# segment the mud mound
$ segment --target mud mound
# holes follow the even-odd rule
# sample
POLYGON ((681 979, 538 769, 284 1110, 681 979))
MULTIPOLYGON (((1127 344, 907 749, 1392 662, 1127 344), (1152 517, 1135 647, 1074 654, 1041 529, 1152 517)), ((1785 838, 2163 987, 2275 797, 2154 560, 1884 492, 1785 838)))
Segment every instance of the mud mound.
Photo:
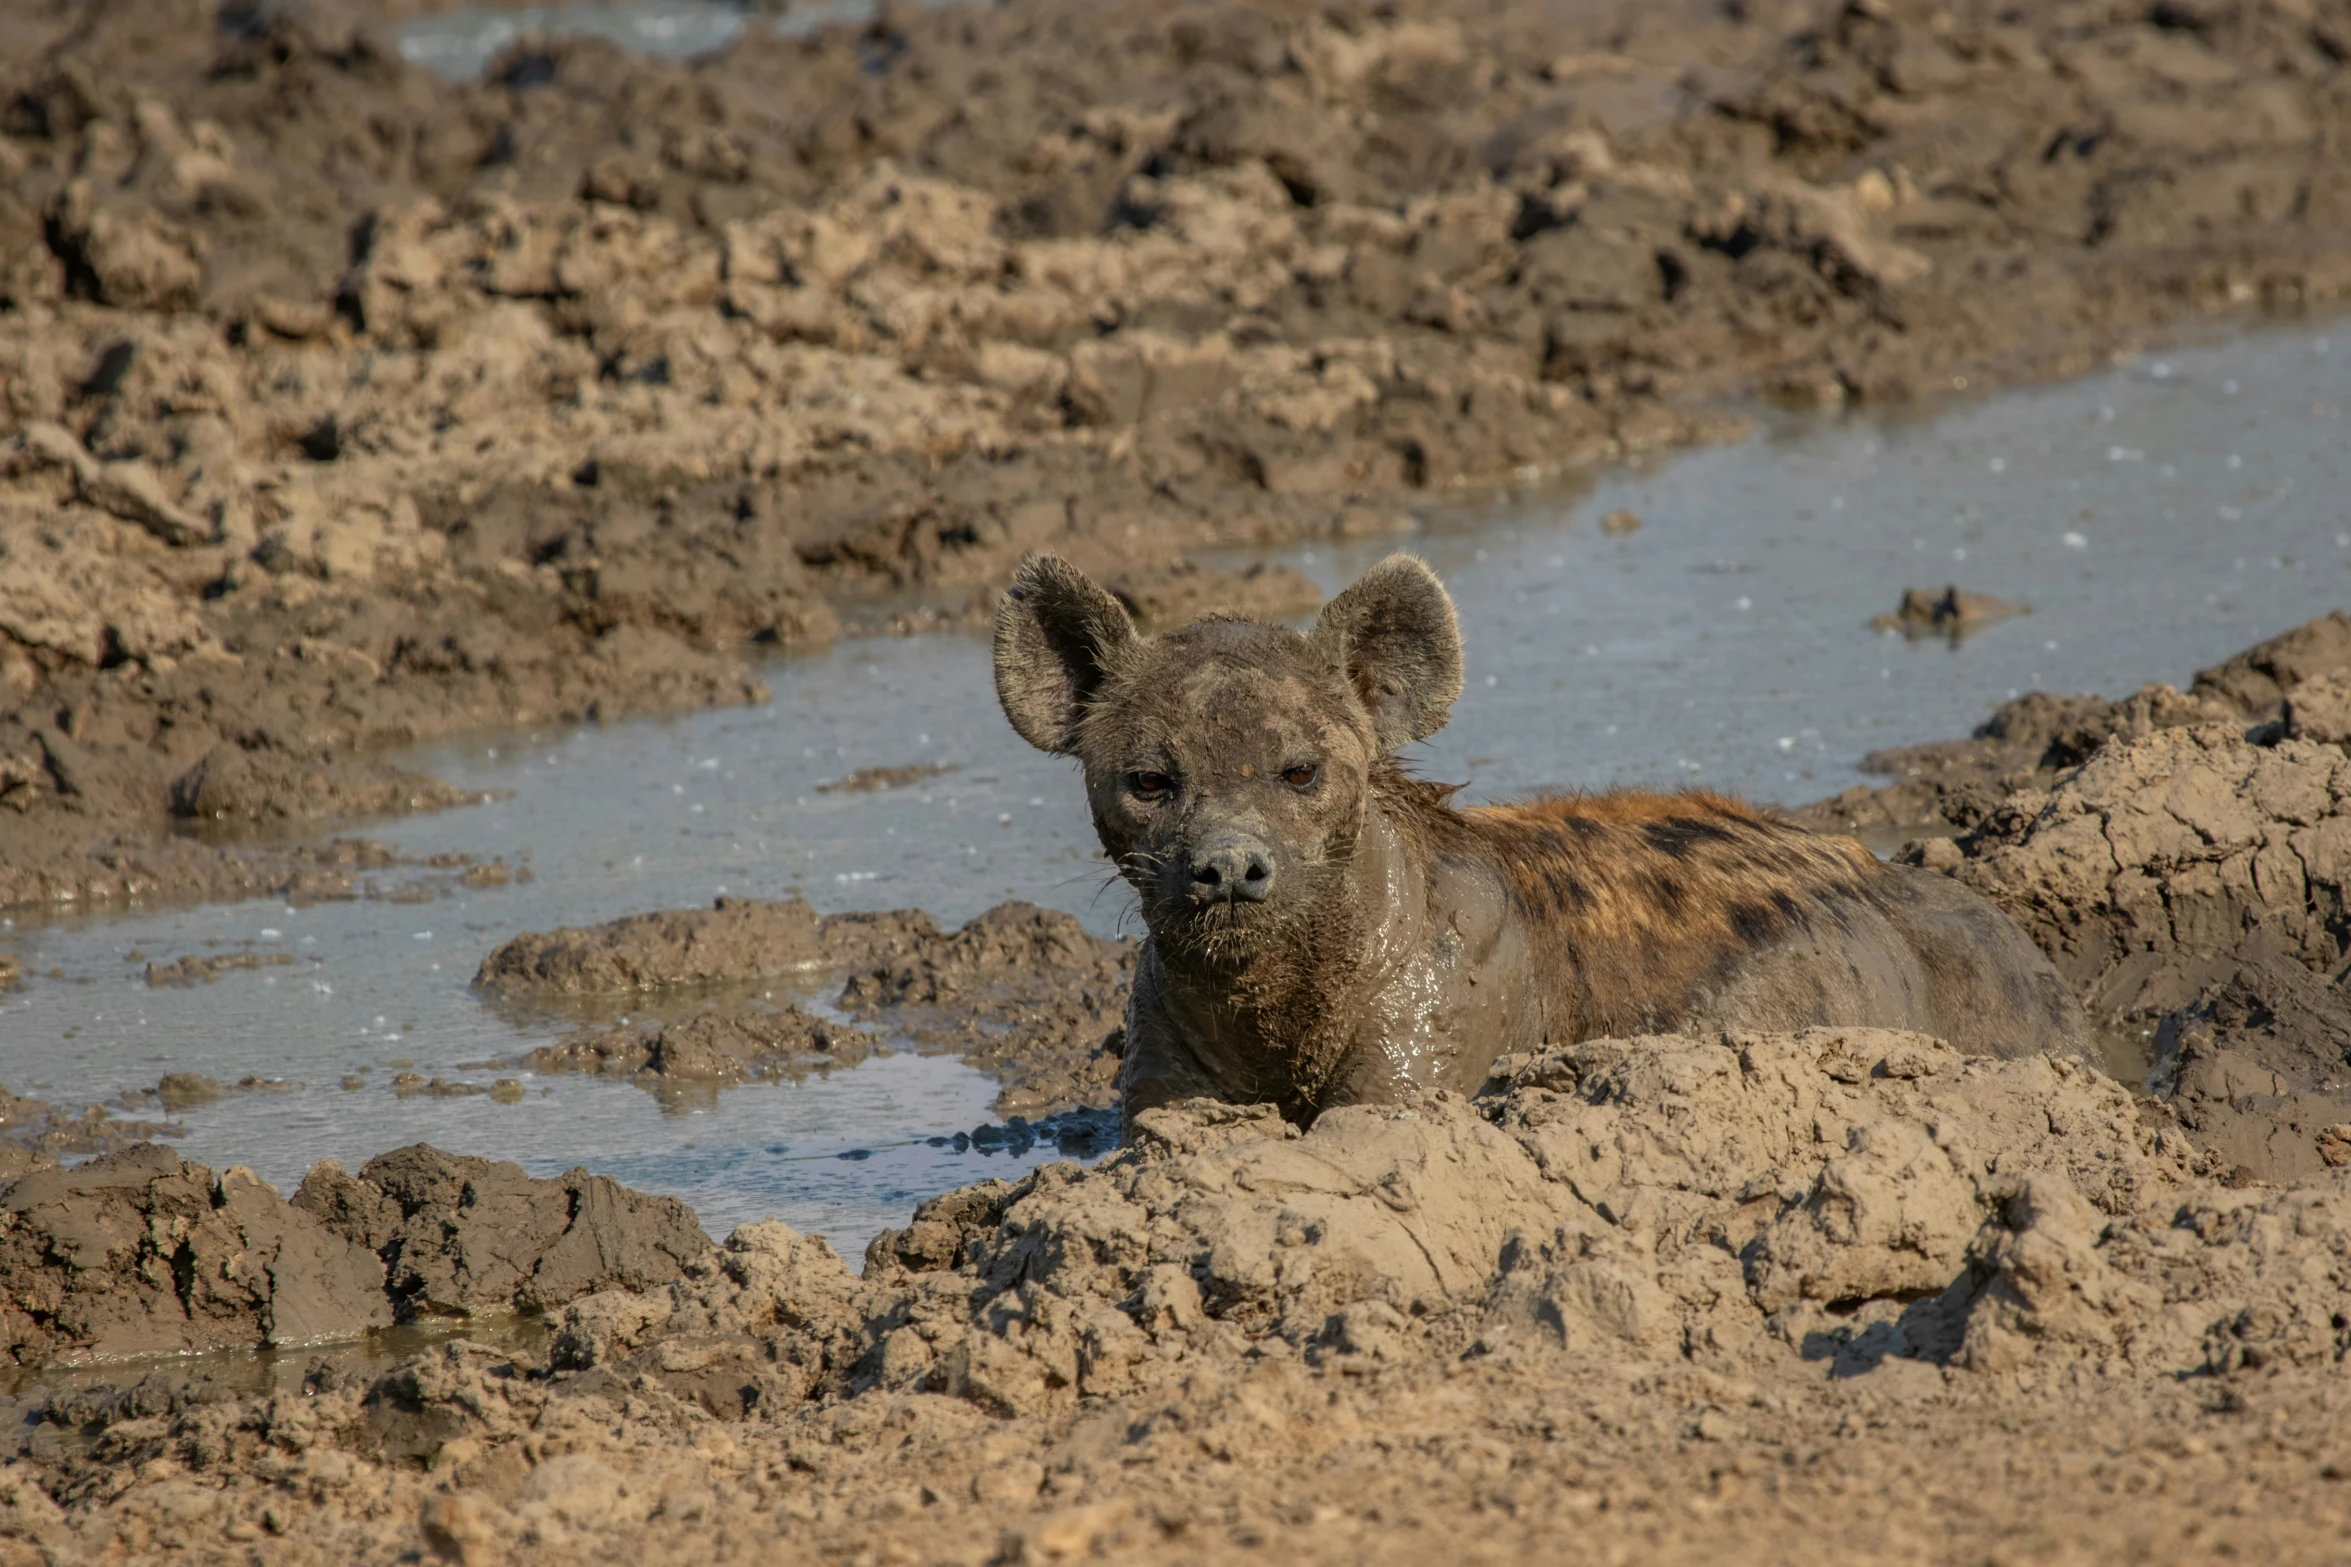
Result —
POLYGON ((216 956, 190 954, 168 963, 151 961, 144 966, 144 981, 151 988, 214 983, 223 973, 256 970, 266 966, 289 966, 295 961, 293 954, 284 952, 264 953, 249 950, 216 956))
MULTIPOLYGON (((1999 1294, 2003 1237, 2058 1208, 2082 1252, 2110 1221, 2175 1200, 2193 1161, 2179 1134, 2144 1126, 2119 1085, 2056 1063, 1972 1063, 1921 1035, 1818 1030, 1721 1044, 1670 1038, 1595 1042, 1509 1065, 1486 1103, 1331 1111, 1301 1136, 1268 1110, 1198 1109, 1141 1116, 1128 1152, 1087 1177, 1056 1166, 1013 1188, 950 1195, 874 1245, 864 1286, 907 1292, 878 1314, 852 1366, 881 1385, 947 1391, 1008 1413, 1035 1413, 1163 1384, 1195 1357, 1233 1356, 1275 1339, 1310 1361, 1488 1351, 1520 1337, 1669 1358, 1700 1351, 1747 1358, 1769 1334, 1793 1346, 1879 1320, 1909 1322, 1909 1338, 1880 1333, 1880 1351, 1932 1360, 2022 1357, 2002 1335, 2036 1330, 1980 1315, 1999 1294), (1914 1302, 1934 1294, 1939 1327, 1914 1302)), ((2144 1341, 2150 1364, 2201 1354, 2200 1340, 2144 1341)), ((2097 1344, 2118 1353, 2135 1327, 2115 1316, 2097 1344)))
MULTIPOLYGON (((474 983, 502 996, 589 996, 692 986, 729 986, 827 971, 843 975, 838 1006, 874 1027, 928 1049, 955 1051, 1004 1082, 998 1112, 1031 1116, 1109 1101, 1123 1039, 1122 1023, 1134 944, 1093 937, 1071 916, 1018 901, 999 905, 949 934, 919 910, 820 916, 802 899, 773 902, 722 897, 712 908, 630 916, 599 926, 520 935, 489 954, 474 983)), ((788 1011, 781 1022, 763 1013, 585 1035, 534 1054, 531 1061, 625 1075, 694 1076, 721 1083, 749 1079, 758 1058, 872 1048, 868 1036, 821 1026, 788 1011), (672 1036, 682 1071, 661 1065, 672 1036)))
MULTIPOLYGON (((1659 1358, 1847 1353, 1974 1366, 2019 1364, 2047 1345, 2175 1370, 2201 1363, 2205 1320, 2139 1321, 2142 1283, 2171 1263, 2163 1234, 2205 1165, 2162 1114, 2144 1115, 2119 1085, 2066 1063, 1970 1061, 1923 1035, 1820 1030, 1715 1043, 1672 1037, 1598 1041, 1507 1063, 1483 1100, 1330 1111, 1303 1135, 1269 1109, 1197 1104, 1140 1116, 1128 1149, 1091 1173, 1065 1165, 944 1195, 874 1242, 861 1280, 778 1225, 757 1226, 653 1296, 592 1298, 567 1309, 558 1364, 611 1365, 672 1333, 772 1338, 766 1360, 803 1367, 810 1390, 836 1396, 889 1388, 943 1392, 1003 1415, 1041 1415, 1170 1385, 1195 1365, 1278 1351, 1316 1364, 1489 1353, 1519 1341, 1659 1358), (775 1335, 776 1306, 752 1280, 778 1276, 791 1327, 775 1335)), ((2325 1208, 2343 1243, 2351 1215, 2338 1193, 2325 1208)))
POLYGON ((545 1310, 599 1290, 656 1288, 708 1247, 689 1210, 672 1199, 647 1197, 580 1170, 554 1180, 533 1180, 515 1165, 449 1155, 419 1144, 372 1160, 355 1180, 329 1161, 313 1168, 290 1203, 243 1168, 215 1174, 150 1143, 100 1155, 70 1170, 36 1169, 0 1192, 0 1349, 17 1366, 61 1365, 232 1348, 289 1348, 348 1339, 419 1316, 545 1310))
MULTIPOLYGON (((620 994, 678 987, 744 985, 785 975, 887 960, 949 941, 928 914, 916 910, 819 916, 803 898, 768 901, 721 897, 711 907, 626 916, 598 926, 520 935, 493 951, 480 965, 473 983, 492 994, 515 997, 620 994)), ((1077 928, 1065 915, 1046 917, 1077 928)))
POLYGON ((19 1364, 161 1355, 233 1347, 292 1346, 353 1337, 394 1320, 382 1288, 382 1266, 373 1255, 280 1198, 248 1171, 234 1169, 218 1177, 153 1145, 104 1155, 72 1170, 29 1174, 1 1193, 0 1274, 6 1281, 0 1331, 10 1361, 19 1364))
POLYGON ((2287 739, 2269 747, 2249 743, 2231 725, 2177 728, 2106 746, 2049 792, 2018 792, 1969 837, 1934 854, 2017 916, 2092 1006, 2117 1016, 2161 1012, 2190 999, 2179 992, 2185 959, 2233 950, 2255 930, 2266 931, 2310 966, 2327 967, 2344 956, 2346 888, 2351 876, 2351 766, 2340 749, 2287 739))
POLYGON ((717 982, 745 982, 818 967, 827 962, 826 925, 802 898, 771 902, 722 897, 709 910, 683 910, 624 917, 601 926, 522 935, 494 950, 481 964, 473 982, 484 990, 503 995, 613 993, 717 982))
POLYGON ((2190 695, 2222 701, 2251 718, 2264 721, 2285 717, 2285 701, 2304 683, 2331 676, 2351 675, 2351 616, 2340 610, 2238 653, 2217 666, 2197 673, 2190 695))
POLYGON ((266 1529, 287 1559, 682 1560, 745 1548, 951 1560, 1160 1559, 1274 1545, 1300 1560, 1411 1560, 1469 1534, 1508 1557, 1564 1535, 1654 1559, 1938 1560, 2053 1536, 2087 1560, 2131 1541, 2173 1556, 2204 1530, 2199 1487, 2224 1484, 2251 1503, 2238 1531, 2288 1560, 2332 1550, 2341 1520, 2324 1480, 2341 1451, 2332 1394, 2351 1241, 2351 1175, 2263 1193, 2219 1187, 2162 1112, 2065 1063, 1971 1060, 1912 1034, 1818 1030, 1797 1036, 1599 1041, 1508 1063, 1479 1101, 1333 1111, 1303 1135, 1270 1111, 1198 1104, 1145 1113, 1133 1145, 1091 1172, 1064 1165, 946 1195, 877 1243, 861 1280, 820 1244, 772 1222, 744 1228, 665 1285, 574 1300, 543 1364, 461 1342, 357 1383, 321 1369, 298 1401, 170 1395, 36 1402, 7 1497, 12 1528, 55 1552, 173 1535, 197 1552, 266 1529), (71 1420, 82 1446, 43 1435, 71 1420))
POLYGON ((174 815, 197 820, 255 823, 315 820, 332 816, 389 815, 473 802, 478 796, 417 773, 362 759, 330 757, 304 758, 249 750, 226 742, 215 747, 169 784, 169 799, 174 815))
POLYGON ((675 1199, 645 1196, 578 1169, 552 1180, 535 1180, 512 1163, 446 1154, 421 1143, 376 1157, 354 1179, 329 1160, 307 1174, 292 1205, 382 1259, 386 1291, 402 1318, 522 1309, 539 1311, 596 1290, 656 1286, 708 1247, 690 1209, 675 1199))

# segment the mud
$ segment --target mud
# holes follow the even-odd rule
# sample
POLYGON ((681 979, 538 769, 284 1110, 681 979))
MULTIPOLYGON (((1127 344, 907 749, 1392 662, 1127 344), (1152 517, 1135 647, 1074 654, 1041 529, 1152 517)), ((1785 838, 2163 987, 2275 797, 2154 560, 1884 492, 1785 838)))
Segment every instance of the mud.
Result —
POLYGON ((544 1311, 585 1294, 616 1288, 644 1289, 676 1276, 680 1264, 707 1247, 690 1209, 673 1199, 646 1196, 579 1169, 552 1180, 533 1180, 514 1164, 450 1155, 420 1144, 371 1159, 354 1178, 325 1161, 306 1176, 291 1204, 382 1259, 387 1294, 401 1317, 462 1315, 516 1309, 544 1311))
POLYGON ((283 1349, 355 1339, 400 1320, 547 1310, 596 1291, 656 1287, 709 1244, 682 1203, 635 1193, 580 1170, 555 1180, 532 1180, 515 1165, 451 1156, 420 1145, 372 1159, 355 1180, 329 1161, 314 1168, 290 1202, 244 1169, 215 1173, 149 1143, 103 1154, 70 1170, 36 1169, 0 1192, 0 1352, 15 1366, 71 1365, 238 1348, 283 1349))
POLYGON ((0 901, 119 901, 159 884, 233 896, 256 882, 227 850, 154 839, 173 818, 284 823, 449 804, 450 794, 367 759, 379 749, 465 730, 760 700, 742 649, 809 647, 843 628, 956 624, 1023 551, 1047 544, 1126 586, 1143 613, 1304 608, 1303 583, 1189 564, 1215 547, 1392 533, 1435 494, 1709 436, 1734 394, 1874 403, 2087 368, 2200 312, 2330 302, 2351 285, 2335 7, 2128 10, 1696 5, 1294 12, 1029 1, 739 42, 696 65, 634 59, 592 40, 520 44, 479 83, 441 82, 360 28, 370 11, 118 0, 11 18, 4 43, 0 537, 0 901))
POLYGON ((952 764, 914 763, 862 768, 837 780, 818 785, 818 793, 860 793, 883 792, 917 783, 953 771, 952 764))
POLYGON ((588 1031, 532 1052, 522 1064, 533 1070, 578 1070, 627 1077, 659 1092, 689 1082, 725 1085, 851 1065, 893 1038, 930 1051, 953 1052, 999 1078, 998 1113, 1027 1117, 1112 1104, 1134 945, 1093 936, 1072 916, 1017 902, 997 906, 949 934, 921 911, 820 916, 805 901, 721 898, 709 909, 631 916, 596 927, 520 935, 483 959, 476 986, 502 998, 568 998, 675 990, 710 990, 719 1009, 683 1021, 588 1031), (796 1008, 743 1010, 753 983, 838 977, 837 1008, 865 1027, 829 1024, 796 1008))
POLYGON ((213 983, 224 973, 255 970, 263 967, 291 965, 295 960, 292 954, 280 952, 263 953, 249 951, 210 957, 192 954, 167 963, 149 962, 144 969, 145 983, 151 987, 213 983))
POLYGON ((1214 1560, 1260 1546, 1308 1560, 1418 1560, 1447 1540, 1499 1561, 1573 1537, 1593 1553, 1657 1560, 1960 1560, 2023 1550, 2062 1560, 2200 1555, 2214 1544, 2315 1561, 2339 1545, 2344 1271, 2351 1263, 2351 1176, 2334 1171, 2285 1188, 2224 1186, 2163 1113, 2095 1074, 2052 1061, 1970 1061, 1921 1036, 1821 1030, 1794 1036, 1603 1041, 1511 1062, 1477 1102, 1444 1096, 1406 1112, 1338 1109, 1302 1135, 1269 1111, 1196 1105, 1146 1112, 1130 1148, 1090 1172, 1063 1165, 946 1195, 874 1246, 864 1278, 781 1224, 749 1225, 660 1284, 575 1298, 539 1352, 455 1341, 379 1375, 315 1369, 298 1392, 238 1397, 218 1385, 150 1377, 128 1397, 24 1396, 7 1496, 11 1538, 51 1555, 138 1553, 169 1537, 188 1559, 389 1560, 917 1559, 935 1561, 1214 1560))
POLYGON ((2344 1162, 2351 1111, 2351 948, 2346 948, 2345 792, 2351 622, 2339 611, 2256 645, 2196 675, 2187 693, 2154 684, 2121 701, 2031 693, 2003 706, 1971 739, 1912 747, 1871 759, 1877 769, 1903 775, 1882 789, 1857 788, 1794 813, 1817 827, 1958 831, 1911 841, 1899 857, 1953 875, 1999 903, 2050 956, 2097 1020, 2146 1042, 2146 1087, 2172 1110, 2187 1133, 2247 1179, 2292 1180, 2344 1162))
POLYGON ((2351 871, 2337 844, 2350 842, 2351 765, 2339 747, 2288 737, 2274 720, 2247 732, 2243 723, 2180 726, 2110 741, 2048 792, 2021 788, 1958 841, 1920 844, 1911 857, 1946 870, 2001 903, 2049 953, 2095 1014, 2138 1027, 2155 1041, 2155 1085, 2193 1135, 2253 1176, 2284 1181, 2325 1167, 2333 1128, 2351 1120, 2351 999, 2343 992, 2345 883, 2351 871))
MULTIPOLYGON (((347 10, 122 0, 0 22, 0 904, 406 895, 380 845, 279 848, 241 834, 469 798, 374 758, 455 732, 762 700, 754 656, 856 632, 965 626, 1021 552, 1048 545, 1100 573, 1138 616, 1311 608, 1300 581, 1203 563, 1231 546, 1389 537, 1438 497, 1722 433, 1731 397, 1880 403, 2090 368, 2202 312, 2322 306, 2351 288, 2343 5, 1918 8, 1902 3, 1279 10, 1040 1, 886 17, 685 67, 576 42, 521 46, 476 85, 409 69, 347 10)), ((1151 1111, 1111 1159, 937 1197, 850 1273, 823 1242, 764 1223, 713 1249, 678 1203, 418 1147, 310 1177, 292 1199, 136 1143, 165 1127, 0 1099, 2 1321, 18 1364, 332 1339, 408 1317, 484 1327, 387 1371, 323 1361, 275 1393, 131 1363, 118 1390, 23 1388, 0 1437, 0 1559, 379 1560, 1221 1560, 1257 1548, 1312 1562, 1587 1554, 1640 1560, 2325 1559, 2351 1526, 2342 1370, 2351 1255, 2342 884, 2351 633, 2340 617, 2126 701, 2020 697, 1971 741, 1880 756, 1895 785, 1807 812, 1819 824, 1965 835, 1911 851, 1999 899, 2156 1058, 2151 1095, 2060 1063, 1964 1061, 1929 1039, 1868 1033, 1600 1042, 1509 1063, 1480 1099, 1331 1113, 1303 1135, 1250 1107, 1151 1111), (554 1328, 536 1348, 492 1331, 521 1311, 554 1328)), ((787 1072, 870 1039, 957 1052, 1004 1075, 1006 1136, 1083 1125, 1045 1112, 1107 1102, 1130 950, 1017 904, 947 934, 927 917, 732 900, 502 947, 481 982, 525 1005, 715 999, 710 1013, 567 1040, 578 1065, 658 1086, 787 1072), (749 1002, 816 980, 848 1022, 749 1002)))
POLYGON ((707 1013, 680 1022, 588 1031, 531 1051, 525 1063, 532 1072, 576 1071, 629 1079, 656 1091, 686 1083, 728 1085, 759 1079, 796 1081, 810 1073, 854 1066, 882 1044, 874 1035, 828 1023, 788 1006, 779 1013, 736 1016, 707 1013))
MULTIPOLYGON (((7 1179, 72 1158, 117 1151, 174 1132, 169 1124, 117 1116, 116 1108, 140 1108, 144 1102, 128 1097, 117 1107, 90 1103, 77 1113, 41 1098, 16 1094, 0 1086, 0 1179, 7 1179)), ((167 1112, 175 1107, 156 1100, 167 1112)))

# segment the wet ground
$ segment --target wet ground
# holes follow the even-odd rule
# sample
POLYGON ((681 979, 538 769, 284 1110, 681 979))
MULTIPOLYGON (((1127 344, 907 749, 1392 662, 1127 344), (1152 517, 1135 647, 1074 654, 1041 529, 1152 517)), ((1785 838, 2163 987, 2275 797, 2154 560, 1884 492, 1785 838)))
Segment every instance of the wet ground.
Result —
MULTIPOLYGON (((997 712, 980 643, 946 636, 858 641, 771 669, 772 704, 669 720, 485 738, 400 759, 493 801, 368 829, 411 855, 461 851, 531 869, 531 879, 421 902, 246 903, 6 928, 0 939, 32 981, 0 1004, 0 1081, 66 1103, 116 1099, 172 1072, 282 1080, 181 1112, 183 1154, 216 1167, 244 1163, 287 1189, 316 1158, 361 1159, 411 1141, 498 1152, 543 1175, 577 1164, 692 1203, 713 1235, 768 1213, 831 1236, 846 1256, 929 1192, 1050 1158, 935 1144, 988 1120, 993 1080, 953 1060, 900 1052, 824 1078, 679 1100, 580 1077, 533 1078, 510 1063, 589 1017, 486 1004, 467 987, 480 956, 515 933, 736 895, 805 895, 822 910, 921 907, 951 926, 1010 896, 1066 909, 1109 934, 1129 907, 1094 856, 1075 775, 1018 742, 997 712), (149 988, 143 961, 246 952, 290 957, 190 987, 149 988), (520 1077, 521 1101, 395 1095, 401 1072, 478 1085, 520 1077), (827 789, 867 768, 917 770, 893 789, 827 789)), ((1420 765, 1487 798, 1547 787, 1696 783, 1794 804, 1844 788, 1865 750, 1964 732, 1996 702, 2030 687, 2122 695, 2151 677, 2177 682, 2242 645, 2341 604, 2351 586, 2351 530, 2341 456, 2351 337, 2290 326, 2143 359, 2106 375, 1898 419, 1765 416, 1749 441, 1610 472, 1572 494, 1531 488, 1438 518, 1414 541, 1448 579, 1468 634, 1469 688, 1420 765), (1869 631, 1907 587, 1949 583, 2029 603, 2032 611, 1956 643, 1869 631), (1600 519, 1629 510, 1641 526, 1610 533, 1600 519)), ((1283 556, 1332 589, 1389 546, 1283 556)), ((820 1010, 832 995, 818 975, 797 1001, 820 1010)))

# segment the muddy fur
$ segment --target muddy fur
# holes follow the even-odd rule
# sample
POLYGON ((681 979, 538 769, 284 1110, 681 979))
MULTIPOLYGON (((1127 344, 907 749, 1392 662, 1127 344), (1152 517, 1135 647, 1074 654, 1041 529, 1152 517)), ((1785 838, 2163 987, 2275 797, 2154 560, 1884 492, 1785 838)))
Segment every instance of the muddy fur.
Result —
POLYGON ((1138 894, 1149 936, 1137 967, 1122 1088, 1128 1111, 1193 1095, 1275 1104, 1302 1122, 1334 1104, 1396 1101, 1431 1088, 1476 1089, 1497 1054, 1594 1037, 1671 1030, 1869 1025, 1919 1029, 1974 1055, 2084 1054, 2082 1010, 2040 952, 1990 903, 1943 878, 1878 861, 1851 838, 1813 834, 1715 794, 1611 792, 1457 811, 1448 788, 1412 778, 1392 752, 1440 728, 1460 687, 1460 639, 1449 597, 1425 564, 1395 555, 1330 602, 1310 633, 1221 616, 1144 640, 1112 597, 1064 562, 1043 556, 1026 563, 998 614, 996 677, 1005 711, 1026 739, 1081 761, 1103 848, 1138 894))
POLYGON ((1938 1034, 1968 1053, 2005 1057, 2076 1050, 2082 1025, 2078 1006, 2045 959, 2000 911, 1947 881, 1879 861, 1851 837, 1811 834, 1709 791, 1625 792, 1545 798, 1464 812, 1451 809, 1448 790, 1395 771, 1378 779, 1378 806, 1417 837, 1429 856, 1494 866, 1508 881, 1514 912, 1539 933, 1538 950, 1574 955, 1572 962, 1538 963, 1534 972, 1554 1035, 1565 1040, 1653 1031, 1703 1017, 1745 1027, 1744 1008, 1816 1006, 1827 1014, 1890 961, 1896 982, 1921 998, 1938 1034), (1784 959, 1816 953, 1829 961, 1791 966, 1784 959))

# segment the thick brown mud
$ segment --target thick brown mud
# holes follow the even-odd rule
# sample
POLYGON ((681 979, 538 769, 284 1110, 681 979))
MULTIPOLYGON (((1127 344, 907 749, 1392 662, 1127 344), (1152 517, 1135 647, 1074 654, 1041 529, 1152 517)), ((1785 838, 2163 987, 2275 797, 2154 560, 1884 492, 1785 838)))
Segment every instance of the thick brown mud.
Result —
POLYGON ((555 1180, 533 1180, 515 1165, 447 1155, 420 1145, 379 1156, 353 1177, 329 1161, 313 1169, 289 1203, 245 1169, 215 1173, 145 1143, 62 1169, 37 1170, 18 1179, 4 1193, 7 1300, 0 1318, 0 1350, 15 1367, 71 1365, 244 1348, 286 1349, 352 1340, 398 1321, 546 1310, 602 1289, 658 1286, 708 1246, 688 1209, 673 1199, 643 1196, 580 1170, 555 1180))
MULTIPOLYGON (((772 1222, 567 1303, 537 1351, 457 1341, 371 1375, 319 1362, 298 1389, 256 1396, 210 1376, 155 1373, 118 1393, 27 1391, 6 1472, 9 1545, 29 1560, 173 1550, 195 1561, 581 1560, 1221 1560, 1260 1547, 1311 1560, 1411 1560, 1469 1537, 1494 1561, 1576 1540, 1598 1558, 1621 1545, 1650 1560, 1962 1560, 2020 1550, 2061 1560, 2199 1555, 2217 1531, 2280 1560, 2319 1560, 2339 1546, 2344 1274, 2351 1252, 2351 1177, 2335 1171, 2284 1188, 2224 1185, 2161 1108, 2065 1063, 1970 1061, 1919 1035, 1819 1030, 1795 1036, 1599 1041, 1507 1064, 1478 1101, 1333 1111, 1303 1135, 1267 1110, 1196 1105, 1145 1113, 1126 1150, 1090 1172, 1065 1164, 946 1195, 876 1242, 860 1279, 827 1248, 772 1222)), ((427 1196, 467 1176, 468 1164, 414 1149, 391 1187, 427 1196)), ((377 1233, 338 1209, 335 1238, 377 1233)), ((499 1256, 493 1295, 522 1277, 499 1256)), ((530 1212, 525 1191, 487 1206, 530 1212)))

